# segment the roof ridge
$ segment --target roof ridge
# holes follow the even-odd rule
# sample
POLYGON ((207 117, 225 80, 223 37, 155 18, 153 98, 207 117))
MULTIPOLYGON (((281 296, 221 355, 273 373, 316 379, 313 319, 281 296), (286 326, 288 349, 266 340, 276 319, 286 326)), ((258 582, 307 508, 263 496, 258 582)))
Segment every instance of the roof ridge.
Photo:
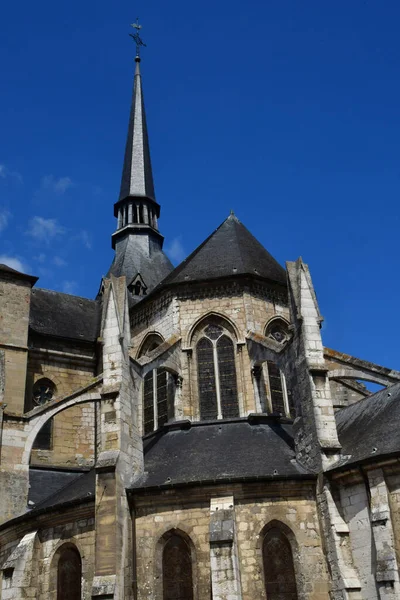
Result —
POLYGON ((95 299, 84 297, 78 295, 70 294, 57 290, 53 290, 45 288, 36 287, 32 290, 32 294, 38 291, 51 292, 49 293, 61 294, 61 295, 88 301, 91 302, 95 303, 99 302, 95 299))

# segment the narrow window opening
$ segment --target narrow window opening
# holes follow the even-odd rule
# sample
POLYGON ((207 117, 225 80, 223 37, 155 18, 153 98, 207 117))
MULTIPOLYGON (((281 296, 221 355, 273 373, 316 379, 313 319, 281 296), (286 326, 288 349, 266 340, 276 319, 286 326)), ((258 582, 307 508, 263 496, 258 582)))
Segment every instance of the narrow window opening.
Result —
POLYGON ((233 418, 239 416, 239 412, 237 398, 237 389, 235 363, 234 348, 232 340, 228 336, 224 335, 218 339, 217 346, 218 364, 220 384, 221 410, 223 418, 233 418))
POLYGON ((284 415, 286 414, 285 406, 284 391, 282 383, 281 374, 279 369, 276 363, 272 361, 267 361, 268 366, 268 370, 270 391, 272 410, 273 413, 284 415))
POLYGON ((62 551, 58 562, 57 575, 57 600, 81 600, 82 591, 81 587, 82 571, 81 557, 76 549, 72 547, 68 547, 62 551))
POLYGON ((290 544, 285 534, 277 527, 273 527, 267 531, 263 543, 263 561, 265 582, 266 594, 268 600, 298 600, 295 574, 292 551, 290 544))
POLYGON ((214 355, 212 342, 206 338, 202 338, 197 345, 198 380, 199 384, 200 414, 201 420, 210 420, 217 419, 218 413, 215 374, 214 355))
POLYGON ((164 546, 162 562, 163 578, 163 600, 193 600, 193 582, 191 552, 189 546, 185 540, 179 535, 172 535, 168 540, 164 546))
POLYGON ((153 371, 147 373, 144 379, 144 434, 148 434, 154 430, 154 418, 153 379, 153 371))

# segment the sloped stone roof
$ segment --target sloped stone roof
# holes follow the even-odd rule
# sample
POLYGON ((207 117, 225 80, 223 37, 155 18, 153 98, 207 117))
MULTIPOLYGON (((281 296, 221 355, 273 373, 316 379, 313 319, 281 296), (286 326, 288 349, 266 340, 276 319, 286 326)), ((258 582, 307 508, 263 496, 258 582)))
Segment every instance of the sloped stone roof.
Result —
POLYGON ((97 339, 100 319, 100 303, 93 300, 49 290, 38 288, 32 290, 30 316, 30 329, 40 334, 92 342, 97 339))
POLYGON ((338 411, 336 417, 339 440, 342 446, 342 460, 331 468, 352 465, 361 462, 373 460, 379 457, 400 453, 400 438, 399 434, 400 412, 400 382, 393 385, 338 411))
POLYGON ((35 509, 39 510, 53 507, 64 503, 86 499, 95 498, 95 470, 93 469, 85 473, 69 472, 58 472, 53 470, 37 469, 30 469, 30 488, 29 499, 35 502, 35 509))
POLYGON ((6 273, 11 276, 15 278, 28 281, 33 285, 37 282, 38 278, 34 276, 26 274, 22 272, 12 268, 7 265, 3 264, 0 264, 0 272, 6 273))
POLYGON ((192 254, 177 267, 161 282, 160 286, 195 281, 200 281, 240 275, 249 275, 270 280, 286 286, 286 271, 248 230, 235 215, 231 214, 192 254))
POLYGON ((173 267, 170 261, 161 248, 160 244, 149 238, 149 253, 145 248, 143 242, 139 239, 147 234, 145 230, 142 237, 137 231, 136 235, 128 235, 122 240, 118 242, 118 246, 116 254, 112 264, 107 274, 107 278, 112 274, 117 277, 126 276, 127 286, 139 272, 149 292, 163 279, 172 271, 173 267))
POLYGON ((168 426, 144 439, 145 467, 145 475, 132 489, 170 486, 183 484, 212 483, 227 481, 250 480, 266 478, 303 478, 311 475, 295 461, 292 425, 271 417, 257 415, 252 422, 252 417, 230 421, 222 421, 191 423, 187 421, 168 426))

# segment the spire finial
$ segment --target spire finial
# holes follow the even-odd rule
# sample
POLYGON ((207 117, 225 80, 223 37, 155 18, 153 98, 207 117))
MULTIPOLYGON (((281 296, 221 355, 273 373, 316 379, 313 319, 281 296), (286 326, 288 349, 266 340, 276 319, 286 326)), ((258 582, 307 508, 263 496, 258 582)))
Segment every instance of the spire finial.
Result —
POLYGON ((139 24, 139 18, 137 17, 136 23, 131 24, 131 27, 135 30, 135 34, 129 34, 131 38, 132 37, 136 44, 136 55, 135 60, 136 62, 140 62, 140 50, 141 46, 147 47, 146 46, 146 45, 141 38, 139 34, 140 31, 142 27, 143 26, 139 24))

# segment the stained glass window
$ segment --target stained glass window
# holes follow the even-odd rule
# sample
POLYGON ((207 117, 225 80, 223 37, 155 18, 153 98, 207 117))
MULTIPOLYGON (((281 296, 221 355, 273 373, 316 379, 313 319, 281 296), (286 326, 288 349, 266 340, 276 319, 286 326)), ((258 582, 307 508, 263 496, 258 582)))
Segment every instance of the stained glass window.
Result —
POLYGON ((285 407, 283 389, 281 375, 280 371, 276 363, 272 361, 267 361, 268 367, 269 381, 271 397, 272 409, 273 413, 285 415, 285 407))
POLYGON ((32 395, 33 402, 36 406, 44 404, 48 402, 53 398, 55 391, 55 387, 54 383, 50 380, 46 378, 42 378, 35 382, 33 386, 32 395))
POLYGON ((268 530, 263 541, 263 559, 266 595, 268 600, 298 600, 294 567, 292 552, 290 544, 285 534, 275 527, 268 530))
POLYGON ((162 563, 163 575, 163 600, 193 600, 193 588, 192 565, 190 548, 184 539, 178 535, 174 535, 169 538, 164 547, 162 563))
POLYGON ((167 371, 164 369, 157 369, 157 414, 158 428, 165 424, 168 420, 168 390, 167 386, 168 384, 167 371))
POLYGON ((223 418, 231 418, 239 416, 236 376, 235 363, 234 348, 232 340, 228 336, 224 335, 218 339, 217 346, 218 365, 220 385, 221 410, 223 418))
POLYGON ((57 600, 81 600, 81 588, 82 570, 81 559, 78 551, 72 547, 68 547, 62 550, 58 563, 57 575, 57 600))
POLYGON ((212 341, 204 337, 197 343, 197 353, 198 373, 200 405, 200 416, 202 420, 208 420, 217 419, 218 413, 214 361, 212 341))
POLYGON ((143 397, 144 415, 143 419, 144 425, 144 433, 146 434, 152 432, 154 429, 154 399, 153 376, 153 372, 151 371, 145 375, 144 380, 144 390, 143 397))
POLYGON ((197 344, 197 355, 199 390, 200 416, 201 420, 211 420, 219 418, 233 418, 239 416, 234 344, 231 339, 224 333, 224 329, 219 325, 211 323, 204 328, 204 335, 197 344))

